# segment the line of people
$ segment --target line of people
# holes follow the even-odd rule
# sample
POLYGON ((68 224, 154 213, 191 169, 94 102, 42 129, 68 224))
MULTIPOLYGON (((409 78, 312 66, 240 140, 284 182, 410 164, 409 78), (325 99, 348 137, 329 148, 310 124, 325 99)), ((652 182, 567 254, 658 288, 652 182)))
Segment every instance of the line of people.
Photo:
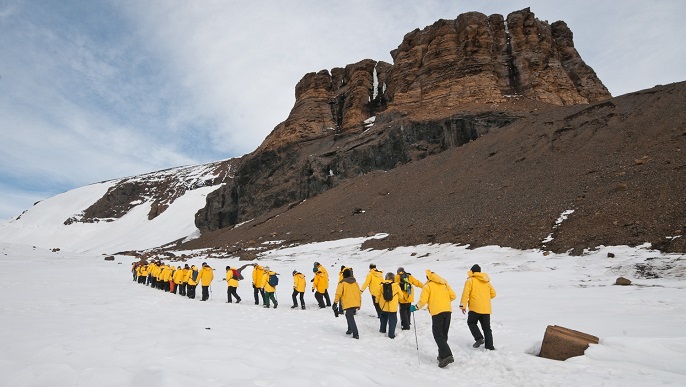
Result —
MULTIPOLYGON (((357 282, 350 267, 341 266, 333 304, 328 293, 329 281, 328 271, 318 262, 314 262, 313 269, 312 289, 319 308, 332 307, 337 318, 339 314, 345 315, 347 326, 346 333, 359 340, 359 333, 355 319, 356 312, 361 309, 361 294, 368 289, 380 324, 379 332, 387 334, 392 340, 396 336, 397 316, 399 311, 401 330, 409 330, 411 325, 410 318, 412 313, 426 306, 432 317, 432 333, 438 348, 438 366, 442 368, 455 361, 448 343, 448 335, 452 313, 451 303, 458 297, 444 278, 427 269, 425 284, 400 266, 395 273, 384 273, 371 263, 368 274, 361 288, 357 282), (419 300, 415 305, 415 288, 421 289, 419 300)), ((186 295, 190 298, 195 298, 195 288, 199 283, 202 287, 202 302, 209 298, 208 289, 214 277, 212 268, 204 262, 200 270, 195 266, 175 267, 156 261, 146 264, 137 261, 132 268, 134 279, 143 284, 166 291, 186 295)), ((492 332, 490 325, 491 299, 497 295, 487 274, 481 272, 480 266, 475 264, 469 270, 460 301, 459 307, 464 315, 469 310, 467 324, 474 339, 473 347, 477 348, 485 344, 485 349, 494 350, 492 332)), ((275 295, 279 275, 268 267, 253 263, 237 268, 226 266, 227 302, 232 303, 234 297, 238 304, 242 299, 237 293, 244 267, 253 266, 252 283, 255 305, 262 303, 264 308, 277 308, 278 302, 275 295)), ((292 273, 293 279, 292 308, 306 309, 304 298, 306 276, 295 269, 292 273)))

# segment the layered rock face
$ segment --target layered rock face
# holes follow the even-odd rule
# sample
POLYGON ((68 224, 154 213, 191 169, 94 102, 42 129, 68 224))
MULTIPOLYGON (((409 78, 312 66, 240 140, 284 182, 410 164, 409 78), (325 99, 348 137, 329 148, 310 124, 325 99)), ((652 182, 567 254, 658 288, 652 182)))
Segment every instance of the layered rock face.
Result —
POLYGON ((344 67, 306 74, 295 88, 296 102, 287 119, 276 127, 258 149, 272 150, 291 143, 343 133, 364 131, 364 121, 386 110, 399 111, 410 114, 431 112, 434 116, 447 116, 467 105, 502 103, 515 96, 557 105, 587 104, 610 98, 610 94, 591 68, 585 64, 574 47, 572 33, 563 21, 551 24, 538 20, 528 8, 510 14, 506 18, 497 14, 489 16, 476 12, 459 15, 456 20, 441 20, 422 30, 417 29, 407 34, 398 48, 392 51, 393 64, 366 60, 344 67))
POLYGON ((488 16, 475 12, 459 15, 456 20, 441 20, 426 28, 408 33, 399 47, 391 52, 393 65, 368 59, 340 68, 306 74, 295 88, 296 101, 287 119, 278 125, 255 152, 245 157, 234 179, 208 196, 207 206, 196 214, 196 225, 204 232, 232 226, 259 216, 277 208, 304 200, 336 186, 347 179, 376 170, 386 170, 472 141, 492 129, 501 127, 518 119, 511 103, 515 101, 526 110, 592 102, 609 98, 610 94, 574 49, 571 32, 562 21, 550 25, 537 19, 528 8, 508 15, 507 20, 501 15, 488 16))

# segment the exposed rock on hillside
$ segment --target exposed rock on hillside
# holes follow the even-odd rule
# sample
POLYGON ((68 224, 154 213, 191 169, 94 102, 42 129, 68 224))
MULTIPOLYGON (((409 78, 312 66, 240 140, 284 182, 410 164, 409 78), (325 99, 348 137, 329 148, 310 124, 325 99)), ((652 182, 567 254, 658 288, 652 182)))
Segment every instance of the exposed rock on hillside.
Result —
POLYGON ((455 20, 441 20, 423 30, 418 29, 406 35, 400 46, 391 53, 395 64, 365 60, 345 67, 306 74, 296 87, 296 102, 288 118, 274 129, 257 151, 247 157, 237 172, 237 180, 208 196, 208 206, 196 215, 196 224, 203 232, 233 226, 281 206, 303 200, 336 186, 347 179, 376 170, 386 170, 468 142, 495 127, 501 127, 515 120, 519 111, 530 109, 548 109, 552 106, 594 102, 609 98, 609 94, 591 68, 586 66, 573 47, 572 34, 562 21, 551 25, 536 19, 528 8, 508 15, 507 21, 500 15, 487 16, 474 12, 461 15, 455 20))

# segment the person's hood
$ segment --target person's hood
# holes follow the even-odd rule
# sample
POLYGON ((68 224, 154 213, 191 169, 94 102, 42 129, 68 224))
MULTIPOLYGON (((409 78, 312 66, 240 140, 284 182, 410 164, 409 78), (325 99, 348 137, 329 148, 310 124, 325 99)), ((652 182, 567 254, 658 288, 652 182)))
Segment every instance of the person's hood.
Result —
POLYGON ((490 280, 489 276, 485 273, 481 272, 477 272, 475 273, 470 270, 469 272, 468 270, 468 276, 471 278, 475 278, 483 282, 490 282, 490 280))
POLYGON ((370 271, 374 276, 383 278, 383 272, 377 269, 378 268, 374 268, 370 270, 370 271))
POLYGON ((352 276, 341 279, 341 282, 351 283, 355 283, 356 281, 356 279, 352 276))
POLYGON ((426 270, 426 275, 428 280, 437 283, 442 284, 446 284, 447 282, 445 279, 435 273, 430 270, 426 270))

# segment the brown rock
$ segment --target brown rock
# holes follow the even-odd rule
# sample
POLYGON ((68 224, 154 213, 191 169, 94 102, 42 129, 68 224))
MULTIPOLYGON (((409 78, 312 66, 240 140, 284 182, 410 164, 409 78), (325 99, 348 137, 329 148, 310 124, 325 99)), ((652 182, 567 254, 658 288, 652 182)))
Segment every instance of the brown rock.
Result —
POLYGON ((546 330, 541 348, 540 356, 545 358, 563 361, 571 357, 582 356, 591 343, 595 344, 599 344, 599 338, 588 334, 562 327, 549 325, 546 330))
POLYGON ((115 259, 115 257, 113 256, 107 256, 103 259, 106 261, 114 261, 115 259))
POLYGON ((615 285, 627 286, 632 284, 630 280, 623 277, 620 277, 616 279, 615 285))

